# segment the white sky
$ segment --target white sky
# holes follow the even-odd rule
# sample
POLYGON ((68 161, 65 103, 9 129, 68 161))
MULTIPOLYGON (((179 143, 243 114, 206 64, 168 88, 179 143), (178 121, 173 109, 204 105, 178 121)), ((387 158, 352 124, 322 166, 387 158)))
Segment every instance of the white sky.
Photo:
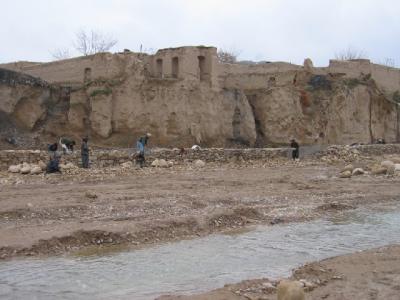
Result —
POLYGON ((349 47, 363 52, 374 61, 381 62, 388 58, 393 59, 398 67, 400 63, 400 0, 205 0, 11 0, 0 0, 0 63, 22 60, 39 61, 48 61, 52 59, 51 52, 58 48, 72 48, 75 33, 80 29, 94 29, 113 35, 119 42, 112 50, 117 51, 127 48, 138 52, 142 43, 144 49, 156 49, 187 45, 210 45, 228 49, 234 49, 240 52, 239 59, 248 60, 286 61, 302 64, 305 57, 310 57, 316 65, 323 66, 340 51, 349 47))

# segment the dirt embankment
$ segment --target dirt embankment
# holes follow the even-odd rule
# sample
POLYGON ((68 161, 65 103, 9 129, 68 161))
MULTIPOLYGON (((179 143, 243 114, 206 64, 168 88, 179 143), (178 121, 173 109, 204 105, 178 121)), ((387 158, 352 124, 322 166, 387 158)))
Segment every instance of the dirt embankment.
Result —
MULTIPOLYGON (((332 258, 308 264, 298 269, 294 270, 291 280, 299 280, 303 283, 306 294, 306 299, 310 300, 315 299, 339 300, 370 299, 398 300, 400 293, 400 245, 395 245, 332 258)), ((248 280, 237 284, 227 285, 223 288, 199 295, 187 296, 163 296, 157 299, 162 300, 206 300, 210 299, 217 300, 231 299, 244 300, 253 299, 276 300, 276 287, 279 281, 274 281, 267 279, 257 279, 255 280, 248 280)))
MULTIPOLYGON (((361 206, 382 206, 398 200, 400 192, 400 177, 383 175, 363 175, 345 179, 338 176, 345 163, 328 164, 317 160, 306 160, 298 163, 285 160, 254 161, 224 164, 211 163, 202 168, 194 168, 188 164, 177 165, 169 169, 147 168, 140 170, 129 168, 79 169, 59 175, 27 175, 0 173, 1 188, 0 195, 0 258, 5 259, 18 256, 57 255, 91 249, 96 252, 104 250, 110 246, 125 247, 140 247, 144 245, 199 236, 259 223, 275 224, 284 222, 303 221, 361 206)), ((368 164, 384 159, 379 157, 364 161, 360 160, 357 164, 368 164)))

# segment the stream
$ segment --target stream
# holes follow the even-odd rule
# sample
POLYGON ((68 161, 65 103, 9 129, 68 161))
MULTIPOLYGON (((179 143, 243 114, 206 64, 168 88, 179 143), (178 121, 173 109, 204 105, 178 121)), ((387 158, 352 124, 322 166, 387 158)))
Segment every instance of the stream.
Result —
POLYGON ((290 276, 291 270, 305 263, 339 255, 400 242, 400 208, 394 210, 374 212, 363 210, 347 211, 333 217, 305 223, 295 223, 271 226, 256 226, 253 230, 237 235, 216 234, 201 238, 170 243, 138 250, 115 253, 99 256, 12 260, 0 263, 0 299, 152 299, 163 294, 186 294, 197 293, 221 287, 227 283, 233 283, 248 279, 267 277, 277 278, 290 276))

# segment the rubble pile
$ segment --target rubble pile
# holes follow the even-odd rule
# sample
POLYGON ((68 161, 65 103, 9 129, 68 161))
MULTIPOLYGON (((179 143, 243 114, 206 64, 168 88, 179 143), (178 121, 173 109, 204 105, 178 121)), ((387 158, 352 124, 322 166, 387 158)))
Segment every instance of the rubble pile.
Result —
POLYGON ((396 176, 400 176, 400 158, 392 158, 392 160, 384 160, 379 163, 375 163, 371 165, 364 168, 356 167, 352 164, 347 165, 341 170, 339 174, 339 178, 351 178, 352 176, 367 175, 383 175, 396 176))
POLYGON ((354 147, 348 146, 338 146, 334 145, 327 148, 323 153, 320 158, 323 161, 328 163, 347 162, 351 162, 359 160, 361 154, 359 150, 354 147))

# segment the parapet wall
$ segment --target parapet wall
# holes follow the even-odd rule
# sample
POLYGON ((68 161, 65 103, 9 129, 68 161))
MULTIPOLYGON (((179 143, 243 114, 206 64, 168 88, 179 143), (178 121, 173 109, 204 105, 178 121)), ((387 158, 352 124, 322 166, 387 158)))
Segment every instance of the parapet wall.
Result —
MULTIPOLYGON (((282 157, 288 157, 290 149, 286 148, 264 148, 242 149, 232 149, 210 148, 196 151, 192 150, 187 150, 187 152, 181 155, 179 150, 165 150, 153 151, 146 156, 147 161, 151 161, 155 159, 160 159, 171 160, 178 163, 185 161, 193 161, 200 159, 206 162, 227 162, 238 159, 249 160, 264 160, 282 157)), ((9 166, 19 164, 25 162, 35 164, 41 161, 46 163, 49 159, 49 154, 47 151, 33 150, 5 150, 0 152, 0 170, 7 170, 9 166)), ((96 167, 106 167, 117 166, 128 161, 132 161, 132 150, 114 150, 108 151, 96 150, 91 152, 90 158, 91 166, 96 167)), ((77 165, 81 164, 79 150, 75 154, 63 156, 63 160, 67 162, 71 162, 77 165)))
POLYGON ((274 86, 284 85, 293 81, 296 72, 302 69, 304 67, 284 62, 276 62, 272 63, 248 64, 218 64, 219 85, 228 88, 258 89, 263 88, 268 88, 274 86))
POLYGON ((329 67, 327 68, 320 68, 332 73, 342 73, 349 77, 358 77, 361 75, 366 75, 370 74, 371 78, 375 80, 379 87, 383 88, 387 92, 392 92, 400 90, 400 69, 395 68, 371 63, 368 59, 360 59, 358 60, 343 61, 339 60, 330 60, 329 67))
POLYGON ((127 53, 116 54, 106 53, 100 53, 93 55, 85 56, 46 63, 26 64, 28 63, 13 63, 2 65, 0 67, 6 68, 40 78, 50 83, 58 83, 81 84, 88 80, 99 78, 112 78, 119 75, 124 71, 126 67, 130 65, 131 61, 138 59, 138 54, 129 52, 127 53))

